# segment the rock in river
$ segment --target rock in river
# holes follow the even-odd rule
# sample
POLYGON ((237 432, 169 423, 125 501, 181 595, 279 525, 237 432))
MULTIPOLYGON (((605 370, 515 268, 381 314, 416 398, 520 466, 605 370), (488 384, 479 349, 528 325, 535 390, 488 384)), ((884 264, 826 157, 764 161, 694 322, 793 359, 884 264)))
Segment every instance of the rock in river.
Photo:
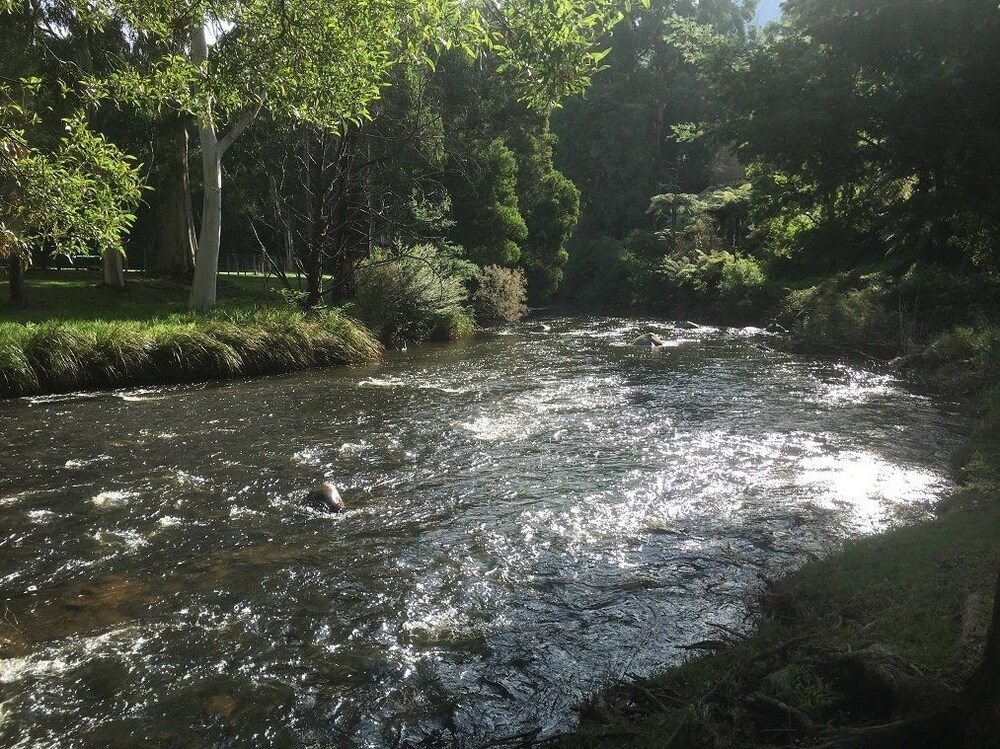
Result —
POLYGON ((310 490, 302 502, 303 505, 321 512, 332 513, 339 513, 344 510, 345 505, 336 487, 329 483, 320 483, 310 490))
POLYGON ((658 347, 666 345, 666 341, 658 335, 654 333, 646 333, 633 340, 631 344, 632 346, 643 347, 658 347))

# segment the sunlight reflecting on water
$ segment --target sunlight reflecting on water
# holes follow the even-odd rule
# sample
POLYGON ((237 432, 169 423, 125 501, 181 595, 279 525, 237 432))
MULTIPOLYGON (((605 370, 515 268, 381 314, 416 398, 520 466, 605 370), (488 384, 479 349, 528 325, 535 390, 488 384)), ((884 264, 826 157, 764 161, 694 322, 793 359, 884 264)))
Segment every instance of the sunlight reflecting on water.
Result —
POLYGON ((947 457, 957 439, 952 418, 887 374, 774 352, 759 329, 674 330, 660 321, 617 319, 553 319, 548 334, 514 326, 458 347, 430 347, 394 354, 383 365, 226 384, 27 399, 0 405, 12 457, 0 480, 0 511, 7 533, 0 543, 0 582, 7 597, 6 623, 0 622, 0 745, 24 747, 102 747, 131 740, 137 725, 164 746, 233 744, 308 747, 479 746, 498 736, 566 728, 579 701, 611 679, 654 671, 678 660, 678 645, 709 636, 712 622, 742 627, 762 576, 780 574, 856 535, 880 530, 904 514, 922 513, 947 487, 947 457), (299 504, 307 489, 320 479, 336 482, 349 508, 341 516, 324 516, 299 504), (628 345, 647 330, 661 333, 671 345, 652 352, 628 345))

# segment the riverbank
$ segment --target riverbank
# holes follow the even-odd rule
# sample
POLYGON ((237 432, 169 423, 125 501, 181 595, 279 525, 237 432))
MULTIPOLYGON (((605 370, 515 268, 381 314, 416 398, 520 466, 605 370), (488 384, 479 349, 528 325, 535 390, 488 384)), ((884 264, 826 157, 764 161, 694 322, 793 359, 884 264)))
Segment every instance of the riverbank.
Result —
POLYGON ((269 309, 258 305, 270 295, 272 302, 280 300, 274 288, 261 287, 264 281, 246 277, 223 280, 219 310, 207 315, 184 312, 184 285, 163 278, 134 281, 125 293, 93 288, 81 274, 47 274, 28 289, 33 306, 26 308, 3 307, 0 314, 0 398, 84 390, 189 382, 288 372, 314 367, 362 363, 380 358, 382 345, 360 324, 337 311, 303 313, 287 305, 269 309))
POLYGON ((962 746, 967 716, 965 689, 982 658, 993 605, 1000 533, 1000 392, 998 382, 996 327, 956 328, 898 362, 939 393, 970 394, 976 429, 953 460, 959 488, 939 503, 935 519, 850 542, 839 554, 809 563, 788 577, 769 583, 762 594, 760 610, 749 634, 720 629, 716 640, 688 644, 695 657, 657 677, 613 686, 581 707, 581 727, 561 740, 562 747, 710 748, 776 745, 839 747, 962 746))

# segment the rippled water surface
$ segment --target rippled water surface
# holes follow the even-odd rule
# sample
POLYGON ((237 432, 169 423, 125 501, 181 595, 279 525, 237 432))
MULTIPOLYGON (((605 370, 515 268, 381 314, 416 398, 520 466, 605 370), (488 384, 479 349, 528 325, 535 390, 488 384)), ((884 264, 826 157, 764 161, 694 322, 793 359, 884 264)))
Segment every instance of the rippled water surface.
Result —
POLYGON ((659 326, 635 319, 558 319, 545 334, 517 328, 460 345, 396 353, 382 365, 222 384, 0 402, 4 444, 0 477, 0 747, 307 747, 480 746, 501 737, 537 730, 544 735, 572 725, 574 706, 608 680, 650 672, 680 659, 678 645, 713 636, 713 624, 741 626, 760 577, 785 570, 855 534, 872 532, 903 516, 919 516, 946 487, 947 458, 956 441, 956 420, 891 377, 848 365, 775 353, 755 331, 666 331, 670 346, 652 352, 627 345, 636 334, 659 326), (304 489, 321 478, 338 484, 351 510, 331 518, 298 506, 304 489))

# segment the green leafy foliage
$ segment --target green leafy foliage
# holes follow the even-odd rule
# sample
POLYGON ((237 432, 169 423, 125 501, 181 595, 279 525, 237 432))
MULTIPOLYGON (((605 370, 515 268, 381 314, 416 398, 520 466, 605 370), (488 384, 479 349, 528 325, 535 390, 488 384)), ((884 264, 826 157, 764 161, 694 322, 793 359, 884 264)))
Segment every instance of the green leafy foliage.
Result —
POLYGON ((657 233, 635 229, 626 239, 622 259, 634 305, 690 316, 705 316, 726 321, 749 321, 762 314, 774 301, 774 290, 760 261, 740 246, 747 243, 748 217, 752 187, 745 182, 733 185, 709 189, 698 195, 686 193, 666 193, 652 197, 649 209, 662 227, 657 233))
POLYGON ((751 257, 722 250, 708 253, 673 254, 664 258, 656 270, 658 275, 667 288, 664 302, 676 311, 697 311, 720 314, 729 319, 751 319, 770 301, 768 281, 759 263, 751 257))
MULTIPOLYGON (((553 130, 558 136, 556 165, 580 189, 580 221, 574 238, 567 246, 570 256, 566 269, 567 285, 578 285, 572 279, 593 277, 594 248, 610 249, 604 238, 621 243, 634 230, 653 231, 657 214, 648 211, 651 197, 659 194, 698 195, 714 184, 725 184, 742 177, 742 167, 732 158, 729 144, 720 145, 705 139, 674 137, 679 128, 693 136, 700 120, 711 118, 717 105, 707 99, 708 85, 698 76, 696 66, 686 59, 675 40, 665 37, 665 23, 674 13, 708 25, 724 39, 742 40, 753 12, 747 6, 727 0, 700 3, 654 0, 644 7, 635 6, 609 36, 611 53, 605 59, 606 69, 597 75, 586 97, 573 98, 553 114, 553 130)), ((630 278, 647 277, 651 267, 647 262, 643 272, 633 263, 628 272, 630 278)), ((577 300, 591 295, 588 289, 574 288, 565 292, 577 300)), ((626 300, 634 294, 624 289, 616 297, 626 300)), ((636 296, 645 297, 645 293, 635 288, 636 296)))
POLYGON ((528 313, 527 301, 527 283, 524 271, 492 265, 477 269, 475 280, 475 289, 471 298, 476 320, 484 324, 509 323, 518 321, 528 313))
POLYGON ((519 209, 517 191, 517 165, 514 153, 499 139, 494 139, 478 159, 476 165, 477 173, 471 179, 471 188, 458 193, 455 198, 457 225, 454 235, 457 242, 465 247, 470 259, 481 265, 496 264, 510 265, 518 262, 521 257, 520 243, 527 238, 528 229, 519 209))
POLYGON ((859 349, 883 346, 891 349, 898 341, 899 321, 887 296, 886 279, 876 275, 853 278, 846 274, 828 279, 815 286, 790 292, 784 303, 783 316, 790 321, 795 332, 805 340, 815 344, 859 349))
MULTIPOLYGON (((70 2, 69 9, 95 28, 120 27, 143 42, 143 54, 119 55, 114 69, 87 75, 86 88, 95 100, 109 99, 157 113, 167 109, 193 116, 198 122, 205 185, 200 250, 190 301, 191 307, 204 310, 214 305, 222 219, 222 156, 261 113, 345 137, 379 114, 377 104, 400 67, 433 68, 448 49, 457 48, 470 57, 480 53, 502 75, 516 83, 520 101, 544 111, 568 94, 582 91, 603 57, 597 42, 629 5, 629 0, 595 0, 582 4, 561 0, 467 3, 460 0, 292 0, 276 4, 269 0, 201 1, 180 5, 152 0, 120 0, 97 4, 70 2)), ((507 155, 491 144, 483 161, 487 207, 470 231, 484 262, 516 263, 527 231, 514 200, 507 155)), ((310 304, 318 301, 319 260, 324 250, 314 246, 309 249, 310 304)))
POLYGON ((385 340, 397 345, 431 339, 447 340, 458 336, 461 332, 471 330, 471 319, 463 309, 469 297, 464 279, 454 272, 452 264, 431 245, 417 245, 396 256, 378 252, 363 264, 358 273, 356 302, 358 313, 385 340))
POLYGON ((35 144, 32 130, 41 122, 38 114, 16 102, 14 88, 0 83, 0 256, 18 255, 28 260, 30 246, 41 245, 69 256, 109 251, 122 251, 124 238, 134 220, 133 208, 141 195, 139 164, 88 126, 83 113, 77 113, 64 121, 64 135, 52 146, 35 144))
MULTIPOLYGON (((550 131, 548 113, 531 110, 519 98, 519 85, 509 76, 452 54, 445 58, 434 80, 440 93, 448 160, 446 184, 454 200, 455 240, 472 250, 476 242, 466 231, 490 209, 481 205, 482 198, 515 206, 525 228, 507 222, 496 228, 512 237, 505 253, 495 248, 489 258, 470 255, 480 263, 516 264, 526 271, 530 296, 538 301, 551 295, 560 285, 568 255, 567 245, 579 217, 579 191, 554 165, 555 135, 550 131), (505 187, 499 192, 490 183, 490 173, 498 174, 497 141, 513 155, 516 168, 512 175, 508 165, 503 167, 505 187)), ((506 213, 517 224, 512 211, 506 213)))
POLYGON ((577 225, 580 212, 580 194, 574 183, 554 167, 553 158, 554 135, 546 128, 524 132, 517 144, 519 201, 529 231, 522 247, 522 264, 525 269, 529 291, 533 299, 544 300, 551 298, 561 285, 564 275, 563 269, 569 259, 568 243, 577 225))
MULTIPOLYGON (((1000 167, 1000 140, 992 124, 1000 115, 1000 84, 993 72, 1000 64, 1000 11, 988 0, 894 2, 890 0, 794 0, 785 7, 785 23, 742 45, 679 17, 671 21, 671 38, 710 84, 722 115, 709 127, 710 141, 732 144, 741 160, 750 166, 760 190, 757 210, 762 218, 776 219, 775 254, 808 252, 812 263, 828 247, 855 248, 858 253, 889 252, 898 257, 938 260, 959 256, 989 267, 1000 233, 995 206, 1000 199, 1000 189, 992 177, 1000 167), (841 234, 839 243, 829 242, 829 232, 841 234)), ((844 265, 858 260, 853 252, 844 265)))

